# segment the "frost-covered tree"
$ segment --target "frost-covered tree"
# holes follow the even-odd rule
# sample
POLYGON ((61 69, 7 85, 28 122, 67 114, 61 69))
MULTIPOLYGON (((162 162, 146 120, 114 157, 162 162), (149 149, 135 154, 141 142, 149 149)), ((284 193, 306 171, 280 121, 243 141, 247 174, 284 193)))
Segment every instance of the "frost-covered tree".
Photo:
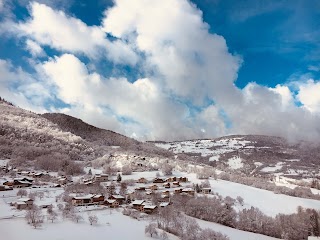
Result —
POLYGON ((43 215, 41 211, 37 206, 34 206, 28 210, 27 211, 25 217, 28 223, 29 224, 36 228, 41 226, 43 222, 43 215))
POLYGON ((17 196, 24 197, 22 196, 27 196, 28 194, 28 192, 24 189, 19 189, 17 193, 17 196))
POLYGON ((91 225, 99 223, 98 222, 98 217, 95 215, 90 215, 88 216, 88 220, 90 224, 91 225))
POLYGON ((152 238, 153 237, 158 235, 158 233, 156 229, 156 225, 153 223, 149 223, 151 224, 146 225, 145 230, 145 234, 149 234, 152 238))
POLYGON ((161 166, 161 170, 163 174, 163 175, 167 176, 168 175, 172 175, 172 172, 173 168, 170 164, 166 163, 165 163, 161 166))

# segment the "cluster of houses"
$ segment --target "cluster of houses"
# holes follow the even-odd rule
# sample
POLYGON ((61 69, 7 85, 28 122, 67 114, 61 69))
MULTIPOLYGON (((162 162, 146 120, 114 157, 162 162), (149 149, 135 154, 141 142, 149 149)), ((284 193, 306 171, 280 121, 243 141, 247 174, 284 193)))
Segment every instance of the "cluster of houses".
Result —
POLYGON ((32 186, 33 179, 32 178, 24 177, 19 177, 21 178, 16 178, 9 180, 7 180, 3 182, 3 186, 6 186, 12 189, 13 188, 19 188, 28 187, 32 186))
MULTIPOLYGON (((87 195, 83 196, 73 196, 71 201, 74 206, 104 205, 112 208, 116 208, 124 204, 132 208, 142 212, 150 214, 154 212, 159 208, 167 207, 171 203, 170 199, 171 195, 176 194, 188 196, 194 196, 196 191, 192 188, 187 186, 188 179, 185 177, 178 177, 160 178, 158 177, 150 181, 145 178, 139 178, 136 182, 137 185, 135 186, 134 191, 129 191, 125 196, 117 195, 112 195, 107 198, 102 195, 92 194, 87 195), (158 205, 151 204, 150 197, 155 193, 159 193, 160 199, 158 199, 158 205), (145 195, 145 199, 135 199, 135 192, 143 192, 145 195)), ((89 179, 83 180, 83 183, 104 182, 108 182, 108 176, 104 174, 96 175, 89 179)), ((211 188, 203 188, 202 192, 207 194, 211 192, 211 188)), ((113 186, 114 188, 114 184, 109 186, 106 186, 106 188, 113 186)))

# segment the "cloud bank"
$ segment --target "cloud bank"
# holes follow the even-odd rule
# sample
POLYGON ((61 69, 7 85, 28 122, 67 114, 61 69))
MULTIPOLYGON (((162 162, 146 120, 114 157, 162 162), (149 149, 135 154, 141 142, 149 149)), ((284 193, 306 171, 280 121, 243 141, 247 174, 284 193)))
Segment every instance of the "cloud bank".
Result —
POLYGON ((230 52, 224 37, 210 32, 208 24, 203 21, 201 10, 187 0, 142 0, 136 1, 116 0, 111 8, 106 10, 100 26, 89 26, 77 18, 43 4, 35 2, 30 4, 29 16, 25 21, 5 23, 6 31, 16 38, 25 40, 27 50, 31 53, 35 73, 29 74, 21 70, 16 70, 5 60, 0 60, 0 94, 19 105, 40 111, 44 109, 64 112, 83 119, 95 125, 116 131, 143 140, 175 140, 195 138, 210 138, 230 134, 258 134, 277 135, 292 139, 320 140, 320 130, 318 126, 320 118, 320 83, 314 79, 299 81, 285 85, 278 85, 273 88, 257 85, 254 80, 242 89, 236 87, 237 74, 244 60, 239 56, 230 52), (97 71, 94 63, 108 60, 111 70, 128 66, 138 72, 136 79, 130 80, 120 73, 115 74, 109 69, 97 71), (46 56, 45 47, 59 52, 53 56, 46 56), (65 106, 60 106, 56 101, 63 102, 65 106), (14 89, 14 85, 20 86, 14 89))

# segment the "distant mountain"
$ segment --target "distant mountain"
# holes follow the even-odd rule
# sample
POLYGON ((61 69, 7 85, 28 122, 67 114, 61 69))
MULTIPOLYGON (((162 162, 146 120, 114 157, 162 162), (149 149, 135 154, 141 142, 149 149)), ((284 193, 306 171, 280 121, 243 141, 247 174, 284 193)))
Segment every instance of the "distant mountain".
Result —
POLYGON ((195 161, 219 167, 221 169, 228 169, 232 171, 237 171, 244 172, 248 174, 257 174, 261 175, 270 174, 279 174, 297 178, 306 177, 311 177, 319 174, 320 154, 320 148, 319 144, 308 142, 298 142, 292 143, 283 138, 271 136, 251 135, 236 135, 234 136, 227 136, 215 139, 183 141, 175 142, 155 142, 156 146, 161 147, 174 153, 178 156, 184 155, 191 156, 195 161))

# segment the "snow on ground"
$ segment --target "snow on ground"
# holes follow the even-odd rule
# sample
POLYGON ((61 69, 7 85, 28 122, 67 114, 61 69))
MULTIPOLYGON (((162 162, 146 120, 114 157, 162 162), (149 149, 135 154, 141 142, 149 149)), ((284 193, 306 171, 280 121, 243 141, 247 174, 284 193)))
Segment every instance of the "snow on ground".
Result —
MULTIPOLYGON (((97 215, 99 224, 91 226, 88 222, 88 212, 84 212, 82 213, 84 221, 77 223, 68 220, 62 221, 61 219, 53 223, 46 221, 40 229, 34 229, 26 223, 25 219, 4 220, 0 220, 0 225, 1 239, 10 240, 30 239, 37 240, 43 239, 50 240, 62 240, 73 239, 82 240, 106 238, 111 239, 135 240, 152 239, 152 238, 145 236, 144 229, 148 222, 146 221, 139 221, 123 215, 122 213, 115 210, 106 209, 106 210, 93 211, 89 213, 97 215)), ((170 236, 171 240, 178 238, 170 236)))
POLYGON ((274 172, 278 170, 282 169, 284 162, 278 162, 277 164, 273 166, 265 167, 262 169, 260 170, 263 172, 274 172))
POLYGON ((278 238, 275 238, 259 234, 244 231, 232 228, 215 223, 210 222, 194 218, 197 221, 201 228, 205 229, 206 228, 210 228, 210 229, 221 233, 227 235, 230 239, 231 240, 274 240, 278 238))
MULTIPOLYGON (((252 142, 244 140, 240 137, 238 138, 232 138, 216 140, 193 140, 180 142, 162 143, 158 143, 154 145, 169 150, 173 151, 175 153, 184 153, 182 152, 191 153, 199 153, 203 156, 213 156, 225 153, 232 152, 235 150, 246 147, 247 148, 252 148, 255 146, 247 146, 252 142)), ((210 160, 212 161, 216 159, 210 160)))
POLYGON ((235 157, 228 159, 228 164, 231 169, 239 169, 243 167, 242 159, 239 157, 235 157))
MULTIPOLYGON (((311 199, 299 198, 281 194, 276 194, 270 191, 265 190, 252 187, 241 184, 231 182, 222 180, 214 180, 210 178, 209 182, 211 185, 212 191, 218 193, 224 197, 229 196, 233 198, 240 196, 244 199, 244 208, 250 208, 251 206, 259 208, 261 211, 270 216, 275 216, 279 213, 289 214, 297 212, 297 207, 301 206, 305 208, 312 208, 320 210, 320 201, 311 199)), ((201 183, 202 181, 196 178, 196 174, 189 174, 179 173, 185 176, 194 183, 201 183)))
POLYGON ((218 155, 214 155, 216 156, 211 156, 209 159, 209 161, 219 161, 220 156, 218 155))
POLYGON ((5 166, 6 166, 6 164, 11 160, 5 159, 0 159, 0 167, 5 166))

